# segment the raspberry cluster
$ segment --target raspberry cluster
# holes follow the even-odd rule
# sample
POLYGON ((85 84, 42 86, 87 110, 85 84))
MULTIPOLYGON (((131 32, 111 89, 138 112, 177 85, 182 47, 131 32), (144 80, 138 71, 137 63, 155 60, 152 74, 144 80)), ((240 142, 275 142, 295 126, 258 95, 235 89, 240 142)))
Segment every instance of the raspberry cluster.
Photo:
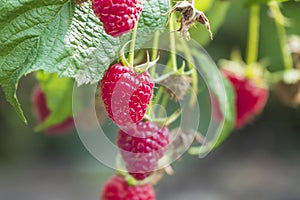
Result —
POLYGON ((157 167, 158 160, 162 157, 169 143, 169 131, 167 127, 159 127, 156 123, 148 121, 140 121, 143 119, 151 99, 153 92, 154 83, 150 75, 147 71, 140 73, 136 73, 133 67, 124 66, 120 63, 116 63, 107 70, 100 82, 100 88, 102 96, 108 115, 120 128, 118 135, 117 143, 123 159, 130 174, 137 180, 142 180, 148 177, 157 167))
MULTIPOLYGON (((163 157, 169 143, 169 131, 167 127, 161 127, 154 122, 146 121, 142 121, 149 105, 153 94, 154 82, 147 70, 137 70, 132 66, 125 66, 121 63, 117 63, 110 66, 100 82, 100 90, 103 102, 109 118, 121 128, 118 132, 117 144, 126 167, 130 175, 138 181, 144 180, 157 169, 159 159, 163 157)), ((118 37, 131 30, 135 27, 142 11, 142 0, 92 0, 92 8, 95 14, 102 22, 105 32, 114 37, 118 37)), ((123 177, 119 176, 114 176, 105 186, 102 197, 103 200, 121 200, 126 199, 151 200, 155 200, 155 193, 151 185, 135 186, 128 186, 123 177)))
MULTIPOLYGON (((117 143, 122 157, 129 174, 138 181, 142 181, 148 177, 157 169, 159 159, 163 157, 169 143, 169 131, 167 127, 161 127, 154 122, 148 121, 142 121, 148 107, 153 94, 154 82, 147 71, 136 73, 134 66, 125 66, 120 63, 116 63, 109 67, 100 82, 100 89, 102 98, 108 115, 120 128, 118 132, 117 143)), ((136 195, 134 199, 145 200, 156 199, 151 185, 137 186, 132 187, 128 186, 122 177, 114 177, 107 183, 103 192, 102 199, 108 200, 127 199, 133 199, 132 195, 136 195), (149 191, 145 193, 144 188, 148 188, 149 191), (114 194, 109 192, 114 190, 114 194)))

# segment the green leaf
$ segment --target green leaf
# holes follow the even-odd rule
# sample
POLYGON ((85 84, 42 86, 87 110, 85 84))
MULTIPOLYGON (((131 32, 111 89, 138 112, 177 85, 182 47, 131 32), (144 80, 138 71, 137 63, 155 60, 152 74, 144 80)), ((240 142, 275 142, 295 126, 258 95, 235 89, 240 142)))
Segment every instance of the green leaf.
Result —
MULTIPOLYGON (((100 80, 104 72, 108 67, 111 62, 117 59, 120 47, 130 39, 130 33, 118 38, 114 38, 109 36, 105 33, 99 20, 92 11, 90 3, 86 3, 82 6, 73 4, 71 0, 0 0, 0 82, 7 99, 14 107, 25 122, 26 120, 16 96, 16 92, 19 79, 23 76, 34 71, 42 70, 48 73, 58 73, 60 76, 74 78, 80 84, 94 83, 100 80)), ((164 29, 166 21, 166 16, 161 14, 168 12, 169 7, 169 0, 143 0, 144 9, 139 21, 138 37, 137 41, 139 45, 147 40, 155 31, 164 29)))
POLYGON ((210 141, 206 145, 207 148, 193 147, 189 150, 189 153, 194 154, 206 153, 206 152, 217 148, 230 134, 234 128, 235 122, 235 97, 232 86, 227 80, 227 79, 222 76, 218 70, 216 73, 217 66, 210 59, 207 55, 203 53, 199 53, 199 49, 193 49, 192 51, 193 55, 196 60, 196 63, 200 64, 202 70, 207 81, 208 86, 213 94, 216 96, 219 104, 221 113, 223 116, 223 125, 218 128, 219 135, 217 135, 210 141))
POLYGON ((225 87, 226 95, 226 96, 228 103, 227 105, 222 105, 221 103, 221 106, 223 106, 222 111, 222 112, 224 116, 224 125, 222 131, 215 144, 214 145, 213 149, 215 149, 221 145, 228 137, 232 132, 234 128, 235 124, 235 118, 236 114, 235 105, 235 95, 232 87, 229 81, 224 77, 223 78, 223 83, 225 87))
POLYGON ((61 78, 56 74, 46 74, 40 71, 37 75, 37 80, 39 81, 42 91, 45 93, 47 105, 51 112, 44 122, 38 125, 35 130, 37 131, 41 131, 51 126, 56 125, 62 122, 68 118, 73 116, 72 109, 72 96, 73 92, 74 80, 70 78, 61 78))

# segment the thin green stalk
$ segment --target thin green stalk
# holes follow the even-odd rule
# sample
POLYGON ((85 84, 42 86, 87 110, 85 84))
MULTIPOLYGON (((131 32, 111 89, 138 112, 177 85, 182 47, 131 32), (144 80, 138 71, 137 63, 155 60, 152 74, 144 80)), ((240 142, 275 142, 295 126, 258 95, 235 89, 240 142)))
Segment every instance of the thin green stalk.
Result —
POLYGON ((129 57, 128 61, 131 67, 132 66, 134 65, 134 52, 136 39, 137 31, 138 24, 137 22, 132 32, 132 39, 130 45, 129 53, 129 57))
POLYGON ((155 96, 156 97, 155 100, 155 104, 158 104, 163 94, 164 90, 162 86, 160 86, 155 96))
POLYGON ((247 54, 246 63, 249 65, 257 61, 258 55, 259 36, 260 20, 260 6, 255 4, 256 5, 251 6, 250 11, 250 16, 248 34, 249 32, 248 39, 247 54))
MULTIPOLYGON (((169 23, 169 27, 170 49, 170 59, 168 63, 167 64, 168 67, 170 62, 171 63, 172 69, 173 71, 177 71, 177 64, 176 49, 176 45, 175 34, 171 32, 174 31, 174 27, 173 14, 170 15, 169 23)), ((161 87, 159 87, 154 104, 158 104, 160 101, 163 95, 163 91, 164 92, 162 85, 161 87)), ((167 72, 167 67, 163 72, 163 74, 167 72)))
POLYGON ((162 117, 161 116, 163 113, 164 109, 162 108, 165 108, 165 111, 169 100, 169 95, 167 94, 165 94, 162 99, 161 104, 161 109, 159 111, 158 117, 162 117))
MULTIPOLYGON (((156 95, 154 96, 156 96, 154 104, 158 104, 160 102, 161 98, 164 93, 164 89, 163 86, 160 86, 158 90, 156 95)), ((162 74, 166 74, 168 70, 168 68, 166 67, 163 72, 162 74)), ((170 59, 166 65, 167 66, 169 66, 172 61, 171 62, 170 59)))
MULTIPOLYGON (((158 49, 159 43, 160 32, 158 31, 156 31, 154 35, 153 42, 152 53, 151 60, 153 61, 155 60, 158 53, 158 49)), ((149 71, 150 71, 150 73, 151 77, 155 78, 155 67, 151 67, 149 71)), ((152 99, 150 103, 150 104, 149 108, 152 108, 152 105, 156 104, 157 102, 152 99)), ((147 114, 150 115, 150 110, 151 109, 147 109, 147 114)))
POLYGON ((287 51, 286 46, 287 40, 286 33, 284 25, 280 20, 276 18, 277 14, 281 14, 280 7, 279 9, 279 4, 275 1, 270 4, 269 5, 274 17, 274 20, 276 27, 279 39, 280 47, 282 53, 284 65, 285 70, 286 69, 292 69, 293 67, 293 62, 291 54, 287 51))
POLYGON ((285 69, 292 69, 293 67, 293 62, 291 56, 287 50, 286 49, 286 34, 284 26, 278 23, 276 23, 277 30, 280 44, 280 46, 283 58, 284 66, 285 69))
MULTIPOLYGON (((158 31, 156 31, 154 35, 153 43, 152 52, 151 60, 153 61, 155 60, 158 53, 158 49, 159 43, 160 32, 158 31)), ((153 66, 150 70, 150 73, 153 78, 155 75, 155 69, 153 66)))
MULTIPOLYGON (((198 77, 197 70, 195 70, 193 64, 191 63, 194 63, 194 60, 189 48, 188 47, 185 40, 181 40, 182 48, 182 49, 184 53, 187 58, 188 66, 190 70, 193 70, 193 73, 191 74, 192 82, 192 87, 196 95, 197 93, 198 95, 198 77)), ((193 96, 190 101, 190 105, 194 105, 195 101, 196 103, 196 98, 197 97, 193 96)))
POLYGON ((175 35, 173 31, 174 31, 174 27, 173 14, 171 14, 170 17, 169 25, 169 29, 170 35, 169 33, 170 39, 170 43, 171 59, 172 69, 175 71, 177 71, 177 65, 176 48, 176 44, 175 35))

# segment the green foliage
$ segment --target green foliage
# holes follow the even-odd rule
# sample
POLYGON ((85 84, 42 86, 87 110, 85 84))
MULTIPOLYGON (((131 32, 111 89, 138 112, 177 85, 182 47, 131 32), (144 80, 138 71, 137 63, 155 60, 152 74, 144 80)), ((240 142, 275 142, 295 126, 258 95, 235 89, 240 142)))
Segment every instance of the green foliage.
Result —
POLYGON ((232 132, 234 128, 235 124, 236 113, 235 106, 235 95, 232 87, 228 80, 224 77, 223 78, 223 82, 225 87, 227 102, 226 106, 222 103, 220 103, 222 113, 224 117, 224 126, 222 127, 222 131, 216 141, 213 147, 213 149, 215 149, 221 145, 227 138, 232 132))
POLYGON ((201 64, 202 68, 201 68, 206 78, 208 86, 213 94, 210 95, 216 96, 220 111, 223 116, 223 123, 218 129, 219 134, 217 135, 210 141, 206 145, 207 148, 193 147, 188 151, 192 154, 197 154, 206 153, 207 150, 214 149, 216 148, 231 134, 235 124, 235 117, 236 113, 235 108, 235 97, 232 86, 227 80, 227 79, 222 76, 218 70, 216 73, 217 66, 212 66, 213 62, 209 58, 208 56, 202 53, 199 53, 199 50, 193 49, 192 53, 197 60, 195 61, 201 64))
MULTIPOLYGON (((82 6, 73 4, 70 0, 0 0, 0 82, 7 99, 13 106, 25 122, 26 120, 16 96, 16 92, 19 80, 22 76, 35 71, 42 70, 48 73, 56 73, 64 77, 74 78, 80 84, 94 83, 100 80, 104 72, 112 61, 116 59, 121 46, 130 39, 130 33, 119 38, 112 38, 105 33, 98 19, 91 9, 90 3, 86 3, 82 6)), ((167 12, 169 5, 167 0, 163 1, 157 0, 144 0, 144 9, 141 17, 139 21, 139 26, 137 42, 140 44, 146 41, 156 30, 165 28, 166 18, 162 14, 167 12)))
POLYGON ((235 124, 235 96, 231 84, 217 71, 216 73, 217 66, 212 67, 213 62, 209 58, 208 56, 194 49, 192 52, 193 53, 197 63, 201 63, 201 68, 206 78, 207 84, 213 94, 210 94, 217 98, 217 102, 219 106, 220 111, 223 117, 222 121, 223 121, 216 131, 218 133, 212 140, 205 144, 207 148, 197 147, 191 147, 188 153, 194 154, 198 154, 205 153, 210 150, 216 148, 221 145, 224 140, 231 134, 235 124))
POLYGON ((51 112, 50 114, 44 122, 40 124, 36 127, 36 131, 40 131, 52 126, 58 124, 63 121, 72 116, 72 93, 74 85, 74 80, 70 78, 61 78, 56 74, 46 74, 40 71, 37 75, 37 80, 39 81, 42 91, 45 93, 47 105, 51 112))

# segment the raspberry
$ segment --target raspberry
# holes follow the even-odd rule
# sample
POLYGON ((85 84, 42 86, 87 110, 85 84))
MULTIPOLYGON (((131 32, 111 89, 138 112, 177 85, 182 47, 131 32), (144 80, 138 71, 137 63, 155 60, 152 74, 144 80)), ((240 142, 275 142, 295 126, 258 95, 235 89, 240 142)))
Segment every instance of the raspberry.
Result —
POLYGON ((152 122, 139 122, 135 125, 130 127, 123 128, 123 130, 119 130, 118 134, 117 143, 122 155, 123 160, 125 161, 126 167, 129 172, 134 178, 138 180, 142 180, 149 176, 153 172, 157 166, 158 161, 164 154, 166 150, 169 143, 169 131, 167 127, 159 127, 156 123, 152 122))
POLYGON ((109 180, 105 183, 104 188, 102 192, 102 195, 101 200, 154 200, 156 199, 156 195, 155 191, 152 186, 153 185, 147 184, 142 185, 130 186, 128 185, 123 177, 119 176, 114 176, 109 180))
POLYGON ((114 37, 117 37, 133 29, 139 18, 142 11, 142 0, 92 0, 92 8, 95 14, 100 20, 103 24, 106 33, 114 37))
POLYGON ((235 128, 238 129, 242 127, 247 123, 252 120, 255 116, 261 113, 265 105, 268 98, 268 88, 264 85, 259 85, 254 81, 259 81, 250 78, 246 78, 245 76, 223 68, 222 73, 231 83, 235 92, 236 96, 236 112, 237 112, 235 128))
MULTIPOLYGON (((32 104, 34 108, 36 118, 37 118, 38 123, 42 123, 50 114, 51 112, 49 108, 47 106, 46 97, 45 95, 39 86, 36 86, 33 91, 32 98, 32 104)), ((74 128, 74 122, 73 118, 70 117, 61 123, 57 125, 50 127, 45 130, 46 133, 51 134, 55 134, 67 132, 74 128)))
POLYGON ((122 126, 130 124, 135 123, 143 119, 144 116, 151 99, 153 91, 154 83, 150 76, 148 72, 137 74, 132 67, 123 66, 122 64, 118 63, 113 65, 107 70, 102 79, 100 83, 101 87, 102 98, 106 108, 109 117, 118 125, 122 126))

